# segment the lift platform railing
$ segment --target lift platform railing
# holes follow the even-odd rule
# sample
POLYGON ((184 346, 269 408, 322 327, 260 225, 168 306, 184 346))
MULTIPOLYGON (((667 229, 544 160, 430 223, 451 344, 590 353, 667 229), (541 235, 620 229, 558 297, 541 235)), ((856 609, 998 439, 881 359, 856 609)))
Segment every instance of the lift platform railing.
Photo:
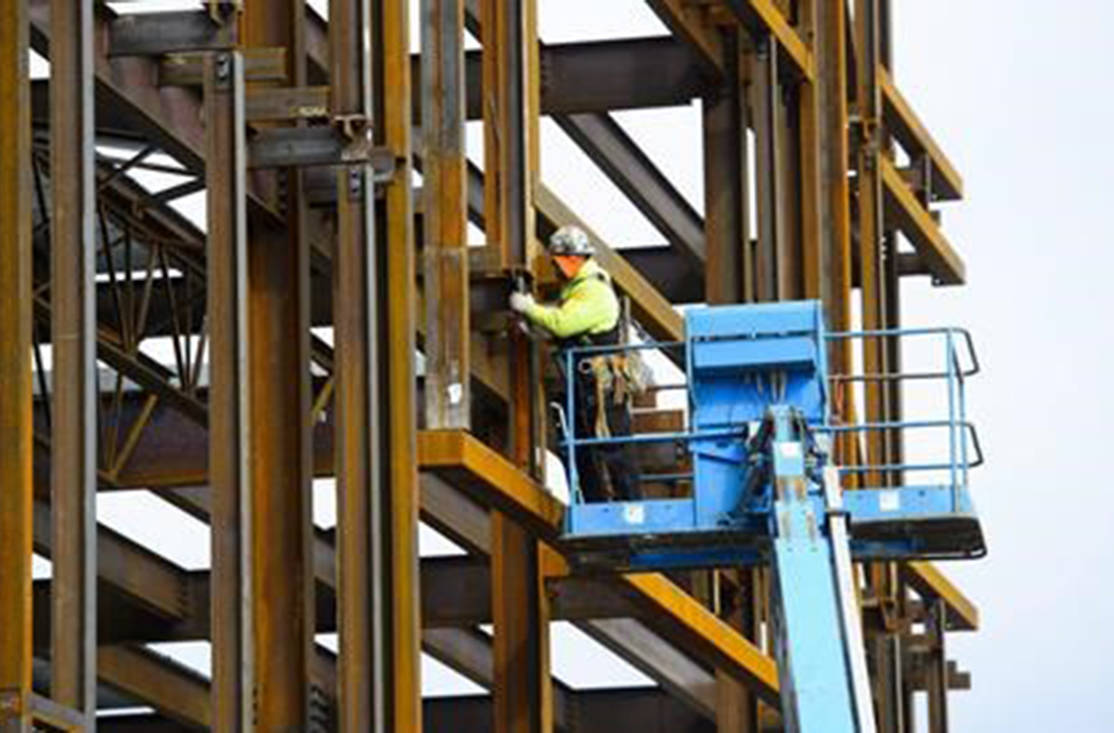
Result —
MULTIPOLYGON (((972 336, 966 329, 952 327, 839 332, 823 335, 828 344, 851 340, 876 339, 938 339, 945 366, 938 371, 922 371, 829 375, 829 384, 879 382, 930 381, 941 382, 946 395, 947 413, 937 419, 927 419, 838 424, 830 420, 809 426, 817 433, 830 435, 849 434, 865 435, 875 432, 908 433, 913 432, 946 431, 946 457, 930 462, 901 461, 838 466, 841 474, 886 475, 899 478, 885 486, 859 486, 865 489, 901 488, 914 489, 938 488, 939 484, 902 484, 904 474, 946 473, 951 495, 951 512, 959 512, 968 483, 969 471, 983 463, 983 454, 976 426, 967 418, 965 380, 981 371, 972 336)), ((688 342, 646 342, 637 344, 609 346, 586 346, 567 349, 561 355, 565 384, 562 424, 570 501, 581 504, 585 501, 577 470, 576 456, 580 451, 597 446, 617 446, 672 442, 685 447, 698 440, 745 440, 754 432, 754 423, 742 423, 719 429, 693 429, 691 424, 692 404, 692 366, 686 355, 686 383, 651 387, 655 392, 684 391, 688 398, 682 430, 604 437, 578 435, 574 415, 579 397, 577 374, 593 358, 635 352, 676 350, 687 351, 688 342)), ((777 371, 742 376, 767 385, 771 403, 779 401, 777 371)), ((693 478, 692 472, 639 476, 641 483, 679 483, 693 478)))

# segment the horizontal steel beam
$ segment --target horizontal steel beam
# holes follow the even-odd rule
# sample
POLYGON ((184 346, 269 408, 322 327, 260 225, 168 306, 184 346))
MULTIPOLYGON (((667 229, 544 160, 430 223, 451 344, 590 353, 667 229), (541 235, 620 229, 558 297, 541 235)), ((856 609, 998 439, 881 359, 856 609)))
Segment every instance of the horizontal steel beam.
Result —
POLYGON ((393 173, 396 161, 394 156, 388 148, 372 146, 370 135, 361 134, 351 139, 341 135, 334 127, 323 126, 270 128, 258 131, 249 142, 249 157, 248 164, 250 168, 266 168, 353 165, 371 164, 376 170, 377 175, 388 177, 393 173))
MULTIPOLYGON (((287 82, 286 48, 277 47, 249 47, 240 49, 244 60, 244 74, 246 82, 287 82)), ((204 52, 183 52, 166 55, 159 60, 158 75, 159 86, 193 86, 198 87, 202 86, 204 52)))
POLYGON ((218 23, 205 11, 179 11, 174 12, 126 14, 112 18, 109 25, 109 56, 154 56, 187 51, 226 50, 235 47, 235 23, 218 23))

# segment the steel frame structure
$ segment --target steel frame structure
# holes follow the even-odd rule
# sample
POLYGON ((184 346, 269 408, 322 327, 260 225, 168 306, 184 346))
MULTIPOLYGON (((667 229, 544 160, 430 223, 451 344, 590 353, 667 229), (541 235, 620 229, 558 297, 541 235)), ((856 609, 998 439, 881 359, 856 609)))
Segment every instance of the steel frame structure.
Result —
MULTIPOLYGON (((964 264, 940 228, 936 203, 962 198, 962 179, 899 90, 890 63, 890 0, 647 0, 672 36, 546 46, 537 36, 536 0, 330 0, 328 23, 300 0, 204 2, 191 12, 119 15, 104 2, 0 1, 0 450, 0 730, 258 730, 433 731, 462 729, 520 733, 689 727, 734 732, 778 729, 778 677, 769 651, 769 574, 741 570, 602 578, 571 575, 557 544, 563 506, 542 488, 539 350, 502 318, 506 273, 522 269, 547 282, 537 243, 562 223, 584 224, 539 176, 539 116, 550 115, 665 236, 667 247, 619 250, 588 229, 640 329, 663 340, 679 340, 683 326, 673 303, 822 298, 834 331, 852 330, 852 301, 858 297, 866 330, 900 326, 900 278, 927 274, 938 284, 963 284, 964 264), (213 569, 191 573, 94 521, 94 492, 143 488, 212 525, 213 569), (687 103, 701 99, 706 195, 699 215, 608 113, 687 103), (567 619, 660 684, 660 691, 581 692, 552 678, 548 622, 567 619), (421 700, 419 649, 492 691, 485 699, 421 700), (213 678, 198 675, 143 646, 154 641, 204 640, 213 642, 213 678), (312 526, 311 480, 336 476, 339 524, 328 532, 312 526), (468 558, 418 560, 419 517, 467 549, 468 558), (464 156, 464 120, 483 119, 486 146, 482 172, 464 156), (201 232, 171 206, 183 196, 206 191, 208 232, 201 232), (140 170, 176 175, 181 183, 153 194, 128 175, 140 170), (419 2, 423 54, 409 55, 408 5, 419 2), (29 48, 52 61, 50 82, 29 79, 29 48), (53 560, 52 581, 32 581, 31 549, 53 560), (94 720, 95 711, 137 705, 156 711, 94 720), (314 643, 314 632, 338 631, 338 656, 314 643), (170 343, 170 366, 148 355, 152 339, 170 343), (485 229, 484 247, 466 247, 468 221, 485 229), (312 326, 333 326, 332 346, 312 335, 312 326), (414 354, 420 346, 427 367, 417 375, 414 354), (464 51, 467 32, 484 50, 464 51)), ((945 632, 978 629, 978 609, 931 563, 885 564, 861 569, 861 593, 879 727, 912 732, 914 692, 927 691, 930 731, 947 731, 947 692, 971 684, 946 655, 945 632)), ((849 387, 836 391, 832 410, 845 422, 898 419, 901 393, 867 381, 863 416, 849 387)), ((841 462, 897 463, 903 449, 897 435, 838 444, 841 462)), ((866 373, 897 371, 898 344, 868 338, 862 356, 866 373)), ((645 407, 638 422, 669 425, 678 415, 645 407)), ((852 371, 847 343, 830 354, 835 372, 852 371)), ((649 451, 643 461, 676 460, 649 451)))

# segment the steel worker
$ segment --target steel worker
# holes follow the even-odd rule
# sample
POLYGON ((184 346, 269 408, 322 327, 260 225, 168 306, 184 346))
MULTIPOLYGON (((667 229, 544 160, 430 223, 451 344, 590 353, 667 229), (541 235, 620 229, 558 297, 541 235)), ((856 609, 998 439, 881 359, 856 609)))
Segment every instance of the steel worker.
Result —
MULTIPOLYGON (((510 297, 510 308, 553 337, 560 349, 590 346, 615 345, 620 344, 620 306, 609 275, 594 259, 595 250, 586 233, 576 226, 563 226, 550 237, 548 251, 562 285, 557 304, 539 305, 529 293, 515 292, 510 297)), ((625 356, 618 353, 578 355, 575 364, 575 414, 573 418, 577 438, 620 438, 631 434, 630 400, 633 389, 625 356)), ((623 500, 639 499, 638 481, 627 444, 577 447, 576 464, 580 487, 586 501, 601 501, 613 497, 623 500)), ((562 356, 558 361, 564 371, 566 359, 562 356)))

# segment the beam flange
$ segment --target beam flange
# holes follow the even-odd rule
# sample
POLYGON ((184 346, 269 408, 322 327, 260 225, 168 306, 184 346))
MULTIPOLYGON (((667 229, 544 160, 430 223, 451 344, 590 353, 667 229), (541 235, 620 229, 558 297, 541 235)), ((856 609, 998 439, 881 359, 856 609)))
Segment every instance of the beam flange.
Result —
POLYGON ((978 606, 965 596, 940 570, 936 565, 930 562, 911 562, 901 566, 906 583, 925 599, 939 598, 945 602, 948 612, 947 620, 949 630, 978 631, 980 621, 978 606))
POLYGON ((937 143, 898 88, 889 72, 880 65, 878 71, 879 84, 882 95, 884 123, 911 156, 925 154, 931 162, 932 192, 936 200, 953 200, 962 198, 964 185, 962 177, 937 143))
POLYGON ((912 243, 937 284, 960 285, 966 283, 965 263, 943 233, 934 217, 918 200, 892 161, 883 155, 878 157, 886 203, 885 212, 887 217, 912 243))

